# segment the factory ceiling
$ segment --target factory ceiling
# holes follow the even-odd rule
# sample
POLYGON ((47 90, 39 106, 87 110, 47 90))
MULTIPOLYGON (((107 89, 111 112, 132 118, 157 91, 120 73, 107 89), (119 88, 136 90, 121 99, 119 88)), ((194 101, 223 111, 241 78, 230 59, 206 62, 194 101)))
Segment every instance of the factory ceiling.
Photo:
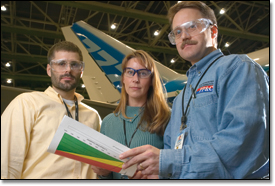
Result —
MULTIPOLYGON (((72 24, 77 21, 82 20, 135 49, 141 49, 146 51, 156 60, 174 70, 180 73, 185 73, 191 65, 190 62, 183 60, 178 54, 175 46, 171 45, 167 36, 170 31, 170 25, 166 17, 168 9, 178 1, 1 1, 1 6, 6 5, 7 11, 1 11, 1 85, 43 91, 51 84, 50 79, 46 73, 46 58, 47 52, 52 45, 65 39, 60 28, 72 24), (113 30, 109 27, 116 22, 117 28, 113 30), (154 36, 155 30, 159 30, 159 36, 154 36), (7 84, 7 79, 12 79, 11 83, 7 84), (6 62, 10 62, 11 66, 7 67, 6 62), (175 62, 171 63, 172 58, 175 62)), ((234 53, 240 54, 253 52, 270 46, 270 1, 202 1, 213 9, 216 15, 219 29, 218 46, 225 54, 234 53), (219 13, 223 7, 225 11, 224 15, 219 13), (230 44, 229 47, 224 47, 226 43, 230 44)), ((79 86, 76 91, 88 98, 85 88, 79 86)))

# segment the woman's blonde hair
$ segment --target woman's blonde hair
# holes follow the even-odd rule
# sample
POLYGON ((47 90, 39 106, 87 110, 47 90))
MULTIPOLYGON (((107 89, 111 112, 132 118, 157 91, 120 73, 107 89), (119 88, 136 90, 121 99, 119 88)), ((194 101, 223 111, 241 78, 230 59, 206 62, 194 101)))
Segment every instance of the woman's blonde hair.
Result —
MULTIPOLYGON (((166 90, 162 83, 157 69, 156 68, 154 60, 149 54, 141 50, 137 50, 132 53, 128 55, 123 59, 122 66, 122 70, 126 68, 127 64, 130 59, 135 58, 143 65, 152 72, 151 77, 151 86, 148 91, 147 98, 144 108, 143 114, 140 121, 143 130, 147 130, 151 133, 155 133, 159 135, 163 136, 166 127, 169 121, 171 113, 166 98, 166 90)), ((114 112, 115 115, 122 114, 126 118, 128 118, 125 113, 126 106, 128 103, 128 96, 123 83, 123 79, 124 71, 121 78, 122 87, 121 92, 121 98, 119 103, 117 107, 114 112)))

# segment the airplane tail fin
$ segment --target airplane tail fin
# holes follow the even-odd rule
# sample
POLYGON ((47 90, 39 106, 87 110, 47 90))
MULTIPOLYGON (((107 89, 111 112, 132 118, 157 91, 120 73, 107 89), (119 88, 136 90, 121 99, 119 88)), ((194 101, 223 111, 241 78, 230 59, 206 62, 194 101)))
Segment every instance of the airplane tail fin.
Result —
MULTIPOLYGON (((91 100, 96 100, 113 103, 118 101, 120 98, 121 85, 120 83, 122 71, 121 65, 124 57, 134 51, 132 48, 115 39, 101 31, 82 21, 78 21, 71 26, 63 27, 62 30, 66 40, 73 42, 78 45, 82 52, 85 64, 84 73, 82 77, 91 100)), ((165 85, 169 97, 175 97, 177 90, 182 90, 184 85, 182 82, 187 80, 186 75, 179 74, 158 62, 155 61, 156 66, 165 85)))
POLYGON ((66 39, 76 44, 80 49, 82 51, 83 59, 85 63, 85 67, 82 79, 86 87, 88 93, 91 100, 95 100, 104 102, 113 103, 117 102, 120 98, 120 80, 121 72, 120 68, 121 62, 124 57, 124 55, 117 50, 108 43, 100 38, 109 38, 109 36, 82 21, 78 21, 71 26, 61 28, 66 39))

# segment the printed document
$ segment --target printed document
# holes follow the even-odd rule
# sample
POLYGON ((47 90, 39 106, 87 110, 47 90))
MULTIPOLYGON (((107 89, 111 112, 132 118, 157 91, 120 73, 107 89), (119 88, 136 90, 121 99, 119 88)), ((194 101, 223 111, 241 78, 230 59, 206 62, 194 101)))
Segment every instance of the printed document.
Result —
POLYGON ((126 169, 122 169, 123 163, 127 161, 127 159, 121 160, 117 157, 122 153, 130 149, 128 147, 112 139, 89 127, 67 116, 64 116, 63 120, 62 120, 48 149, 48 152, 52 153, 76 160, 106 169, 111 171, 116 172, 132 177, 137 169, 137 165, 134 165, 126 169))

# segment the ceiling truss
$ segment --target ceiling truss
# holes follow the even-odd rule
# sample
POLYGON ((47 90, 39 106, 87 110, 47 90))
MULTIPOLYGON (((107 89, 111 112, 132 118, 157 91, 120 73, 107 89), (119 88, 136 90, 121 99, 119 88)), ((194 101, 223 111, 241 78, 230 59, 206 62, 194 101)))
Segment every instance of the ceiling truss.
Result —
MULTIPOLYGON (((156 60, 176 71, 180 73, 185 73, 191 65, 188 61, 183 60, 178 54, 176 48, 170 44, 167 36, 170 31, 170 25, 166 16, 170 7, 174 5, 177 1, 65 1, 1 1, 1 5, 7 5, 9 11, 1 12, 1 84, 6 85, 6 78, 12 78, 13 82, 11 86, 36 90, 43 90, 50 85, 50 79, 46 73, 46 61, 47 50, 55 43, 65 39, 61 31, 61 27, 70 25, 77 21, 82 20, 135 49, 141 49, 146 51, 156 60), (111 23, 115 23, 119 26, 114 30, 110 29, 111 23), (156 29, 160 31, 158 36, 152 35, 156 29), (11 67, 4 66, 9 60, 12 63, 11 67), (173 64, 169 62, 173 58, 177 61, 173 64)), ((219 47, 225 54, 232 53, 249 53, 269 46, 270 18, 270 1, 203 1, 213 9, 217 17, 219 33, 219 47), (226 8, 226 13, 222 15, 218 14, 221 8, 226 8), (225 41, 231 44, 229 48, 224 47, 225 41)), ((85 90, 78 88, 81 92, 85 94, 85 90)))

